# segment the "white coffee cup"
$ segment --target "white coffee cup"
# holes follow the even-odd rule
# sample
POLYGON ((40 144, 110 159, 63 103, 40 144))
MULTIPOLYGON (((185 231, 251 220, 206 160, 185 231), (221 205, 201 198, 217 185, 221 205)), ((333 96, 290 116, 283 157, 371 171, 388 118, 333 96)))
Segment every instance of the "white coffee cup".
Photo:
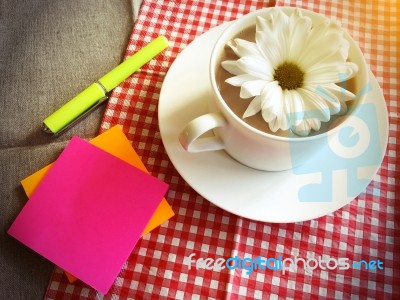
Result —
MULTIPOLYGON (((265 8, 250 13, 232 22, 224 31, 215 43, 210 59, 209 78, 211 82, 210 113, 203 115, 192 120, 184 127, 179 136, 179 140, 184 149, 191 153, 210 151, 225 150, 232 158, 249 167, 265 171, 278 171, 287 170, 300 165, 292 162, 292 154, 296 152, 296 162, 306 163, 318 150, 327 145, 327 139, 335 138, 341 128, 345 127, 349 118, 365 100, 366 94, 358 96, 350 107, 346 115, 340 117, 323 133, 305 137, 298 137, 294 136, 284 137, 264 132, 247 124, 231 110, 222 97, 217 87, 215 76, 216 65, 223 49, 230 40, 242 30, 255 24, 257 16, 264 15, 270 8, 265 8), (215 133, 210 138, 202 135, 209 131, 215 133)), ((359 67, 355 79, 355 91, 359 91, 368 84, 368 73, 366 64, 362 53, 357 45, 345 31, 345 38, 350 42, 349 59, 359 67)), ((310 17, 314 25, 326 20, 325 16, 306 10, 301 10, 303 15, 310 17)), ((283 12, 289 15, 293 12, 294 8, 282 7, 283 12)))

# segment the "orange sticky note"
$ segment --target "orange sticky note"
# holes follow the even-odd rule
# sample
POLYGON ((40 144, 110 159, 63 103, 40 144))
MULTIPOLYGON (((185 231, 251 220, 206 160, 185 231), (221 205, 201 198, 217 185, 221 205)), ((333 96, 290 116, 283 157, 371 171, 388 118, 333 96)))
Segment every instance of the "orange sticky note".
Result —
MULTIPOLYGON (((132 147, 128 139, 127 139, 120 126, 117 125, 99 135, 90 141, 90 143, 96 146, 143 171, 148 172, 140 158, 132 147)), ((172 209, 164 198, 160 203, 157 208, 146 227, 143 231, 142 236, 148 233, 172 217, 174 213, 172 209)), ((29 198, 35 189, 51 168, 52 164, 50 164, 24 179, 20 182, 29 198)), ((70 282, 76 281, 76 278, 70 274, 66 272, 66 274, 70 282)))

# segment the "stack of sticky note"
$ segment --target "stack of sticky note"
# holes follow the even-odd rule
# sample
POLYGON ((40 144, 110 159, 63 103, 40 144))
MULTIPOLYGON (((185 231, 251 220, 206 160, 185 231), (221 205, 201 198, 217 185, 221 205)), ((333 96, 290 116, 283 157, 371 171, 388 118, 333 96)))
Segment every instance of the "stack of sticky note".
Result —
POLYGON ((29 247, 65 270, 71 282, 76 278, 105 294, 109 290, 140 237, 175 215, 171 208, 163 197, 168 188, 167 184, 148 174, 143 164, 119 126, 115 126, 89 142, 74 136, 59 157, 54 163, 40 170, 22 181, 22 185, 30 198, 10 228, 8 233, 29 247))

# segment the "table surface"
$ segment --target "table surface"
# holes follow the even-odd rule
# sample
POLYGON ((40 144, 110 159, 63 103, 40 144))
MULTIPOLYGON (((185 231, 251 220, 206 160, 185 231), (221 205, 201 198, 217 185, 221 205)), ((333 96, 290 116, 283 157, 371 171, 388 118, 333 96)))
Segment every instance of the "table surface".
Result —
MULTIPOLYGON (((171 184, 166 198, 177 215, 142 238, 136 246, 106 298, 150 299, 154 294, 166 299, 238 299, 318 298, 316 297, 347 299, 354 297, 375 299, 400 297, 400 267, 394 262, 399 253, 399 204, 395 201, 400 195, 396 187, 400 165, 396 157, 399 151, 397 130, 399 126, 399 54, 398 49, 400 7, 398 1, 291 1, 287 0, 269 1, 210 1, 154 1, 144 0, 132 33, 126 53, 128 57, 158 35, 165 35, 170 41, 170 48, 114 90, 107 106, 100 129, 100 133, 119 123, 151 174, 171 184), (371 70, 383 91, 389 114, 389 139, 386 153, 379 171, 363 193, 343 208, 321 218, 297 223, 274 224, 249 220, 227 212, 215 206, 195 192, 183 179, 173 166, 163 147, 157 120, 157 104, 163 79, 177 56, 194 39, 211 28, 259 8, 274 6, 297 6, 324 14, 339 21, 359 45, 371 70), (255 270, 249 275, 246 270, 213 270, 189 268, 186 260, 193 252, 196 258, 227 259, 231 257, 248 258, 291 258, 295 256, 307 259, 320 257, 346 258, 351 262, 360 260, 382 262, 379 268, 363 269, 351 268, 347 270, 317 268, 312 271, 300 268, 283 273, 279 270, 255 270)), ((55 267, 45 298, 51 299, 71 298, 96 299, 104 296, 79 281, 70 284, 61 269, 55 267)))

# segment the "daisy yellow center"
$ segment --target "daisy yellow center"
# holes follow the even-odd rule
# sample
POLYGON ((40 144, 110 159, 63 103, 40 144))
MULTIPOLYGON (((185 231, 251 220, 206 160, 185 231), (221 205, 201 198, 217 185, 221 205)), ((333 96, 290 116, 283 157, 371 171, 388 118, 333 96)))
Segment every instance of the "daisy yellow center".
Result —
POLYGON ((275 70, 274 76, 274 80, 278 81, 279 84, 283 90, 288 89, 286 90, 291 90, 299 88, 303 85, 304 73, 296 64, 288 62, 284 62, 284 63, 278 66, 275 70))

